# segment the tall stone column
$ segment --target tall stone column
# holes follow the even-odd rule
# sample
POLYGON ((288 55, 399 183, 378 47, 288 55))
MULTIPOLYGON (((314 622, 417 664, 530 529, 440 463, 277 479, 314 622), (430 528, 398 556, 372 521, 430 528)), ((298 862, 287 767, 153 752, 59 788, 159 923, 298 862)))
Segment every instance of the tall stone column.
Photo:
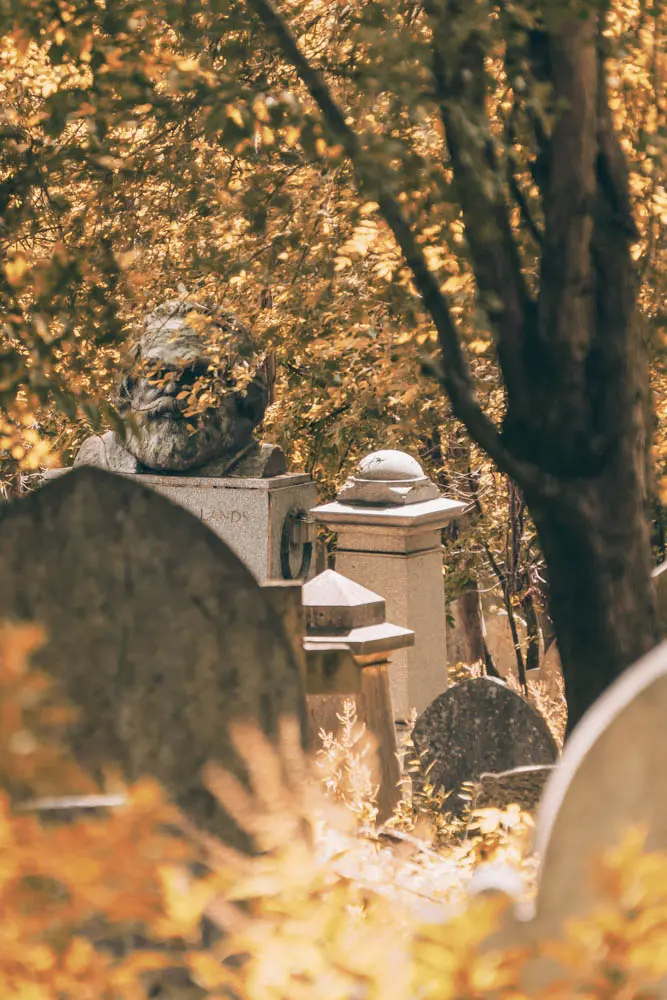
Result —
POLYGON ((316 507, 310 511, 316 519, 338 534, 335 570, 385 598, 388 619, 415 632, 415 647, 396 652, 388 669, 396 724, 406 723, 412 707, 421 713, 434 698, 445 690, 447 682, 445 595, 441 541, 441 529, 464 511, 465 504, 444 497, 415 460, 403 452, 387 450, 374 453, 363 459, 334 502, 316 507))

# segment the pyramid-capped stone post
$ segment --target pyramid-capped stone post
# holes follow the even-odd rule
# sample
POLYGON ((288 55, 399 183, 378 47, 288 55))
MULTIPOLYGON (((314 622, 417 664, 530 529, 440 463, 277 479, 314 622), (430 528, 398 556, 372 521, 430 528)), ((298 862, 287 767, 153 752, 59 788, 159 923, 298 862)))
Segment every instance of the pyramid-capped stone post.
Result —
POLYGON ((390 656, 414 643, 414 632, 386 621, 386 604, 381 596, 332 570, 327 570, 303 586, 303 600, 306 622, 304 645, 306 653, 306 688, 311 735, 336 728, 343 701, 353 699, 356 703, 358 719, 364 723, 377 741, 378 771, 375 777, 378 787, 378 807, 380 820, 388 819, 400 797, 400 767, 388 670, 390 656))
POLYGON ((411 708, 421 712, 446 688, 446 621, 441 532, 446 525, 463 513, 466 505, 444 497, 414 458, 400 450, 381 450, 366 456, 343 487, 336 501, 313 508, 311 512, 318 521, 337 533, 336 571, 385 598, 387 615, 391 622, 415 632, 414 647, 401 649, 392 658, 389 673, 395 717, 398 724, 407 722, 411 708))

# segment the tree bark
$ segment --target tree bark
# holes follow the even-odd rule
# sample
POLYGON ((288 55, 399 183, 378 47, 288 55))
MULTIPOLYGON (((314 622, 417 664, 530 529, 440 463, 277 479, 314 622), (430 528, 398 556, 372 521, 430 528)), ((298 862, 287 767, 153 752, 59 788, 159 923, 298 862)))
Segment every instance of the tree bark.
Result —
POLYGON ((651 566, 648 531, 640 485, 627 471, 627 467, 617 462, 599 478, 570 485, 560 501, 544 503, 540 497, 531 497, 529 502, 549 570, 551 615, 555 627, 565 683, 568 708, 568 733, 584 713, 623 670, 655 645, 657 634, 650 570, 651 566))

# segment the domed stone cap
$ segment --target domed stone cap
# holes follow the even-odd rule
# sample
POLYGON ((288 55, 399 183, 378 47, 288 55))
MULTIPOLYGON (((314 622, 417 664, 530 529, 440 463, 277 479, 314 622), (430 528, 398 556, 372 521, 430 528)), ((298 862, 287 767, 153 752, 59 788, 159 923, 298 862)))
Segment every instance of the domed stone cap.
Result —
POLYGON ((354 475, 350 476, 338 495, 338 500, 343 503, 383 506, 410 504, 440 498, 440 492, 436 485, 426 476, 420 464, 410 455, 402 451, 391 449, 384 449, 369 454, 360 461, 354 475))
POLYGON ((360 480, 385 481, 407 481, 414 482, 421 481, 426 478, 423 468, 413 457, 406 453, 395 449, 387 449, 374 452, 363 458, 358 464, 355 479, 360 480))

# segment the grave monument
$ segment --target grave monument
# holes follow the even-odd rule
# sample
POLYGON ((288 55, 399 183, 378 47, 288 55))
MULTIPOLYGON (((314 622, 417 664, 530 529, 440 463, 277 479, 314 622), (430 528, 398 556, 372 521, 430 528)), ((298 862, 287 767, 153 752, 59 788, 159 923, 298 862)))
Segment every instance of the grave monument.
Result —
MULTIPOLYGON (((606 926, 622 941, 622 926, 646 920, 637 883, 610 907, 615 884, 601 877, 598 862, 606 851, 616 850, 633 829, 645 834, 645 851, 667 851, 667 799, 662 793, 662 780, 667 770, 667 742, 664 722, 667 711, 667 641, 663 643, 623 673, 587 711, 566 742, 561 761, 548 778, 537 816, 533 847, 539 861, 536 895, 528 894, 520 881, 512 888, 513 869, 492 864, 477 871, 470 883, 471 894, 497 894, 512 903, 497 934, 487 940, 485 948, 526 947, 532 957, 523 970, 522 986, 530 997, 563 975, 563 968, 554 963, 554 949, 543 949, 542 943, 568 935, 571 941, 579 930, 571 921, 606 912, 606 926)), ((645 983, 641 996, 664 996, 667 980, 664 970, 655 982, 645 983)), ((654 869, 654 883, 660 887, 661 867, 654 869)), ((589 935, 590 950, 596 946, 589 935)))
POLYGON ((314 572, 313 531, 307 511, 316 500, 316 489, 307 475, 287 472, 284 454, 278 446, 257 441, 255 433, 268 405, 270 388, 267 362, 259 364, 251 332, 231 314, 188 299, 167 300, 146 317, 118 390, 117 409, 123 420, 123 432, 111 431, 85 439, 73 465, 100 467, 138 480, 194 513, 231 546, 258 580, 306 578, 314 572))
POLYGON ((446 692, 438 696, 417 719, 412 734, 415 749, 432 785, 452 793, 445 806, 453 811, 460 811, 464 802, 457 796, 463 785, 484 778, 482 791, 488 797, 495 783, 497 792, 501 774, 505 776, 507 788, 502 791, 520 793, 523 785, 530 785, 516 801, 523 802, 526 791, 533 791, 537 782, 537 798, 553 764, 558 759, 558 747, 543 716, 522 697, 497 678, 478 677, 450 686, 446 692), (531 768, 540 766, 540 775, 534 775, 531 768))
POLYGON ((381 597, 329 568, 303 586, 306 631, 303 643, 306 654, 306 694, 311 736, 315 736, 320 730, 337 732, 345 700, 355 701, 358 721, 364 724, 377 742, 377 769, 373 777, 378 787, 377 803, 379 820, 383 821, 389 818, 401 795, 399 786, 401 773, 389 678, 390 660, 400 650, 414 644, 414 632, 386 621, 386 601, 381 597))
POLYGON ((67 733, 75 758, 97 778, 105 764, 116 764, 130 781, 149 774, 160 780, 189 817, 235 846, 248 847, 247 838, 200 782, 201 767, 214 759, 242 779, 245 775, 230 738, 229 722, 252 719, 269 738, 276 738, 281 715, 298 718, 305 743, 306 711, 299 663, 280 619, 267 594, 229 547, 194 516, 140 484, 141 476, 123 477, 95 468, 79 468, 22 499, 3 505, 0 511, 0 620, 28 620, 43 625, 47 643, 35 658, 36 666, 52 674, 81 713, 67 733))
POLYGON ((399 650, 393 657, 389 669, 392 699, 397 725, 406 724, 412 708, 420 712, 447 687, 446 622, 441 532, 444 526, 464 512, 464 504, 444 497, 414 458, 397 450, 381 450, 365 457, 340 492, 336 501, 316 507, 311 512, 315 518, 337 533, 336 570, 386 599, 387 615, 391 621, 415 632, 415 647, 399 650))

